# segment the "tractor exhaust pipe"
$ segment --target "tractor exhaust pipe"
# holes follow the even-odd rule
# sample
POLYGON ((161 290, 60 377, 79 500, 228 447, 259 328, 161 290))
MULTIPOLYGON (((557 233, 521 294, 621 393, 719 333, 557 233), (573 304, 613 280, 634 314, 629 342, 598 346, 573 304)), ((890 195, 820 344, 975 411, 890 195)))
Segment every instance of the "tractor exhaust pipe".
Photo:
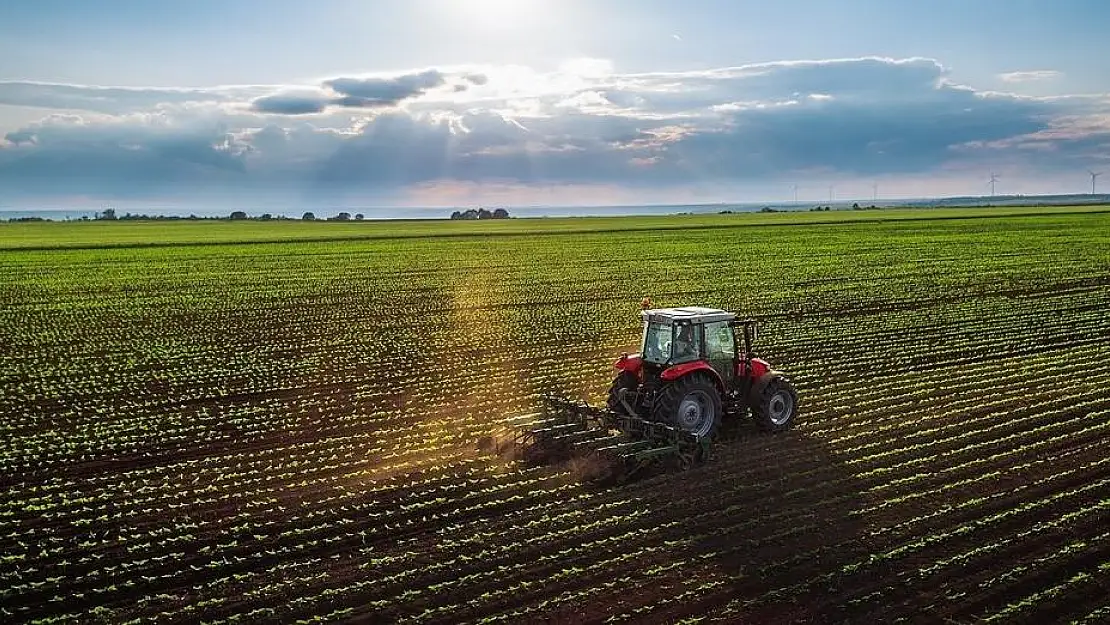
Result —
POLYGON ((758 320, 750 319, 733 322, 737 325, 741 325, 743 330, 744 350, 746 354, 751 354, 753 346, 758 334, 758 320))

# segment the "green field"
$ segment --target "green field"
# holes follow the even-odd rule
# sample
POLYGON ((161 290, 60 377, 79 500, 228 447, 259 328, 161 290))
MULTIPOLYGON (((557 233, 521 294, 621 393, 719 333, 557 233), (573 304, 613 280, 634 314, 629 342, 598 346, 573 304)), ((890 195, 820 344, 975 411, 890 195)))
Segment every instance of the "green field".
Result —
POLYGON ((324 241, 507 234, 576 233, 712 228, 730 228, 740 225, 814 224, 848 222, 869 222, 932 219, 963 219, 976 217, 1069 214, 1109 211, 1107 206, 1060 206, 1046 207, 895 209, 850 211, 708 214, 673 216, 589 217, 467 221, 415 220, 341 222, 286 220, 261 222, 221 220, 52 222, 0 223, 0 249, 155 246, 255 242, 324 241))
POLYGON ((457 222, 117 222, 0 224, 0 608, 6 622, 606 622, 1001 622, 1107 622, 1110 609, 1110 207, 943 209, 457 222), (802 411, 793 431, 771 436, 750 428, 716 446, 706 464, 608 488, 585 485, 572 465, 531 467, 477 450, 479 438, 504 433, 506 418, 534 408, 544 391, 599 400, 612 377, 612 360, 639 340, 639 301, 647 295, 659 306, 697 304, 730 309, 763 321, 756 352, 793 376, 802 411))

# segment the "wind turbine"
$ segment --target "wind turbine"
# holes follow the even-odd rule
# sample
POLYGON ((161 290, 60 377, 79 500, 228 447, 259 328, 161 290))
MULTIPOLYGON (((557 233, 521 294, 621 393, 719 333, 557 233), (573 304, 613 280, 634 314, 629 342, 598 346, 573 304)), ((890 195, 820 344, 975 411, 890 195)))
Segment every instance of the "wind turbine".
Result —
POLYGON ((834 185, 829 185, 829 199, 830 203, 833 202, 834 198, 834 185))
POLYGON ((1096 180, 1098 176, 1102 175, 1102 172, 1096 172, 1089 170, 1088 174, 1089 173, 1091 177, 1091 194, 1095 196, 1096 190, 1096 180))
POLYGON ((877 202, 878 194, 878 184, 874 182, 872 186, 873 190, 873 201, 877 202))
POLYGON ((797 203, 798 201, 798 192, 799 188, 798 184, 794 184, 793 187, 793 194, 794 202, 797 203))
POLYGON ((992 172, 990 173, 989 183, 991 187, 991 197, 995 197, 995 185, 1000 177, 992 172))

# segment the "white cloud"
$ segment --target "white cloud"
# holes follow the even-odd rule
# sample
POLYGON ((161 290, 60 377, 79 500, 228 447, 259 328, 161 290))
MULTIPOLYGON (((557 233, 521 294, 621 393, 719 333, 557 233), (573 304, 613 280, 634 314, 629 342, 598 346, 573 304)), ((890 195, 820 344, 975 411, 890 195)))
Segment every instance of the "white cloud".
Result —
POLYGON ((97 112, 111 114, 120 114, 151 109, 167 105, 203 102, 228 102, 241 101, 273 91, 275 86, 220 86, 202 89, 151 87, 111 87, 23 81, 0 81, 0 104, 4 105, 97 112))
POLYGON ((614 72, 614 66, 612 62, 606 59, 588 58, 571 59, 563 63, 559 67, 559 72, 575 76, 591 79, 599 79, 611 76, 614 72))
POLYGON ((7 133, 0 152, 0 182, 14 193, 40 195, 59 189, 71 194, 112 196, 141 190, 182 195, 197 192, 251 195, 294 193, 335 202, 369 193, 397 193, 449 184, 459 188, 495 184, 512 187, 641 188, 660 193, 687 185, 742 185, 799 172, 821 172, 828 176, 907 175, 974 165, 978 158, 998 160, 999 154, 1041 168, 1063 168, 1092 157, 1110 138, 1110 99, 1089 96, 1042 98, 984 91, 949 82, 947 69, 935 60, 872 58, 788 61, 690 71, 621 74, 607 61, 580 58, 547 73, 523 66, 440 67, 387 74, 337 76, 302 85, 237 86, 203 89, 125 88, 0 82, 0 103, 75 111, 79 115, 50 116, 7 133))
POLYGON ((1018 71, 999 74, 999 78, 1003 81, 1009 83, 1018 83, 1048 80, 1058 78, 1064 75, 1060 72, 1055 70, 1029 70, 1025 71, 1018 71))

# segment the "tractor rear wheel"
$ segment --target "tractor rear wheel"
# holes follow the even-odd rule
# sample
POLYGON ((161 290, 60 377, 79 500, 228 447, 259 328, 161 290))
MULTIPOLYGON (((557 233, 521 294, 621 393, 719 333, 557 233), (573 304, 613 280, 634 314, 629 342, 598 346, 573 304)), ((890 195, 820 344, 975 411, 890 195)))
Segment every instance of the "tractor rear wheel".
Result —
MULTIPOLYGON (((620 400, 620 395, 622 390, 627 390, 626 396, 633 393, 637 390, 639 384, 639 379, 636 374, 626 371, 621 371, 614 380, 609 390, 607 402, 607 408, 611 411, 620 414, 629 414, 627 409, 620 400)), ((630 396, 629 401, 633 401, 630 396)), ((633 414, 628 416, 637 416, 633 414)))
POLYGON ((712 379, 702 373, 692 373, 669 384, 660 391, 655 400, 652 412, 653 420, 666 423, 691 433, 700 438, 712 438, 716 433, 720 425, 723 411, 721 399, 717 388, 712 379))
POLYGON ((777 375, 763 386, 752 399, 752 413, 757 423, 762 429, 772 432, 780 432, 790 428, 793 424, 798 411, 797 395, 792 383, 787 378, 777 375))

